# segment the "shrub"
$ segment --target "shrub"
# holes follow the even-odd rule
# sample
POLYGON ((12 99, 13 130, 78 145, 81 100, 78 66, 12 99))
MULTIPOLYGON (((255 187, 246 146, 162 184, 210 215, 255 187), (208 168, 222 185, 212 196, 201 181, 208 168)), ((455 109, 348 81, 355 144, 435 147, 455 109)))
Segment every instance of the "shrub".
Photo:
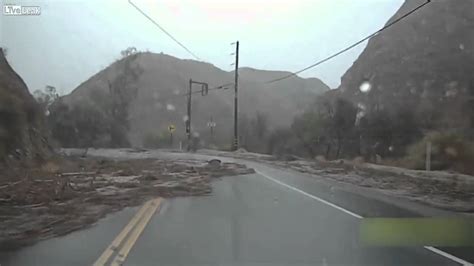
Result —
POLYGON ((453 170, 464 173, 470 174, 474 174, 474 144, 459 134, 453 133, 432 132, 426 135, 422 140, 408 148, 407 156, 402 160, 405 167, 416 169, 425 169, 426 147, 428 142, 432 142, 431 165, 432 170, 453 170))
POLYGON ((142 142, 143 146, 146 148, 160 148, 169 147, 170 145, 170 140, 169 133, 165 132, 164 132, 160 134, 158 134, 150 133, 146 134, 142 142))
POLYGON ((12 94, 7 93, 4 89, 0 89, 0 155, 0 159, 3 159, 7 154, 11 152, 18 147, 21 147, 22 128, 24 128, 26 124, 26 118, 27 114, 25 113, 22 101, 19 98, 12 94))
MULTIPOLYGON (((78 147, 82 148, 89 147, 107 147, 117 143, 111 143, 111 139, 110 135, 114 134, 115 140, 124 135, 122 139, 126 138, 126 134, 119 127, 113 128, 108 118, 95 106, 91 104, 83 104, 71 107, 58 100, 50 107, 51 113, 48 117, 48 121, 51 131, 52 137, 58 142, 61 147, 78 147)), ((125 145, 119 147, 125 147, 125 145)))
POLYGON ((220 145, 218 148, 219 151, 233 151, 233 145, 231 144, 222 144, 224 145, 220 145))

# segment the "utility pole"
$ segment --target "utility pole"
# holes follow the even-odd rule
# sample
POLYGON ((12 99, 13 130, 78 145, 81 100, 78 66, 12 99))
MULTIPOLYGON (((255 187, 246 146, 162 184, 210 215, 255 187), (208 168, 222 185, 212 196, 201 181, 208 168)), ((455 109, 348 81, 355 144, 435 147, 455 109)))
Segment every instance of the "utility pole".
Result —
POLYGON ((238 80, 239 50, 239 41, 236 41, 235 46, 236 44, 235 61, 235 66, 234 79, 235 77, 234 86, 235 90, 234 105, 234 135, 233 150, 237 150, 239 146, 238 131, 238 80))
POLYGON ((187 101, 187 115, 186 126, 187 144, 187 151, 190 151, 191 137, 191 105, 192 87, 192 79, 190 79, 189 82, 188 103, 187 101))
POLYGON ((193 81, 191 78, 189 81, 189 90, 188 94, 187 111, 186 129, 187 141, 187 151, 190 151, 191 147, 191 115, 192 85, 195 84, 201 85, 201 95, 205 97, 208 93, 208 84, 203 82, 193 81))

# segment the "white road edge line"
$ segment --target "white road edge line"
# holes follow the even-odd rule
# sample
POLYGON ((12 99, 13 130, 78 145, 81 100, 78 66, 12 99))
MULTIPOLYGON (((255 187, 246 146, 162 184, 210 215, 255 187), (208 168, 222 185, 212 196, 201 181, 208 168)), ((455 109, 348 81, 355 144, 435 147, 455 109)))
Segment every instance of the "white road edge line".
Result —
POLYGON ((359 219, 362 219, 363 217, 357 214, 352 212, 332 203, 313 195, 308 193, 304 191, 289 185, 271 177, 261 172, 256 170, 256 174, 257 173, 270 180, 276 183, 289 189, 293 190, 313 199, 323 203, 348 214, 359 219))
POLYGON ((469 262, 454 256, 448 253, 431 246, 425 246, 423 247, 441 256, 443 256, 452 260, 464 266, 473 266, 473 264, 469 262))
MULTIPOLYGON (((343 212, 359 219, 364 219, 361 215, 354 213, 339 206, 304 191, 273 178, 257 170, 255 170, 257 174, 261 175, 267 179, 272 181, 291 190, 295 191, 308 197, 318 201, 334 208, 343 212)), ((459 263, 464 266, 474 266, 473 264, 460 258, 454 256, 448 253, 431 246, 423 246, 428 250, 439 255, 449 259, 455 262, 459 263)))

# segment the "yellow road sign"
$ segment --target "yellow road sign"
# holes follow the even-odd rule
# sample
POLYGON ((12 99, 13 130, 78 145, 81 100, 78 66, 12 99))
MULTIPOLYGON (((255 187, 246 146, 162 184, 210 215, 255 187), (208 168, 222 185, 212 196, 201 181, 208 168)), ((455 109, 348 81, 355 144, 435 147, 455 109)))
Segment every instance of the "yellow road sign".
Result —
POLYGON ((168 127, 168 131, 171 133, 175 132, 176 130, 176 129, 175 125, 169 125, 168 127))

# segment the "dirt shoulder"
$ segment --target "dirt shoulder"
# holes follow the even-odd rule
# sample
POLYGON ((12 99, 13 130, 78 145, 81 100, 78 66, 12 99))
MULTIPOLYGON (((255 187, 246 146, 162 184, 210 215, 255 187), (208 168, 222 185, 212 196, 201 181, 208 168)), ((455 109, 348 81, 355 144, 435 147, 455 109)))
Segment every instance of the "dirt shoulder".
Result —
POLYGON ((0 183, 0 250, 12 249, 44 239, 62 235, 91 225, 107 214, 121 209, 125 207, 137 205, 153 197, 199 196, 211 193, 211 181, 222 176, 230 176, 253 173, 253 169, 248 169, 244 165, 229 163, 208 162, 196 160, 164 160, 150 159, 114 160, 95 158, 63 158, 48 162, 38 167, 12 166, 2 169, 0 183))
POLYGON ((215 152, 204 149, 203 154, 229 157, 262 162, 285 169, 291 169, 299 172, 317 176, 321 178, 365 188, 373 189, 388 195, 406 199, 442 209, 456 212, 469 213, 474 213, 474 176, 442 171, 426 171, 412 170, 396 167, 353 162, 341 160, 335 161, 311 161, 293 157, 286 161, 271 156, 252 153, 238 152, 215 152))

